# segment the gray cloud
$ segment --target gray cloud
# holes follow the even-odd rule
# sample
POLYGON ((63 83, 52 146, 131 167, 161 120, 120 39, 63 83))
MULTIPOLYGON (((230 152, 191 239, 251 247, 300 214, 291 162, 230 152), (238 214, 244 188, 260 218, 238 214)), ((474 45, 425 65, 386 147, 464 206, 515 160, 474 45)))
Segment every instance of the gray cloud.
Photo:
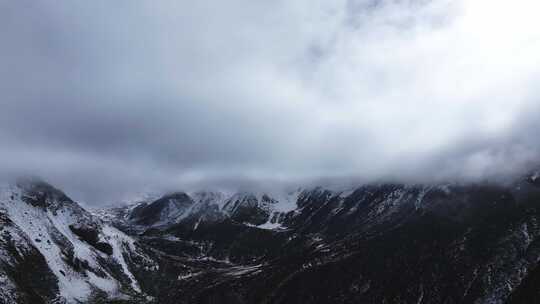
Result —
POLYGON ((475 179, 512 173, 538 159, 539 142, 534 135, 539 123, 540 25, 535 15, 539 5, 530 0, 507 3, 488 1, 371 1, 367 0, 309 1, 197 1, 193 3, 173 1, 22 1, 0 3, 0 88, 2 95, 0 102, 0 168, 6 175, 23 173, 39 175, 67 189, 74 197, 93 203, 117 199, 131 193, 152 189, 243 185, 257 181, 265 183, 285 183, 349 177, 364 180, 387 178, 420 180, 467 178, 475 179))

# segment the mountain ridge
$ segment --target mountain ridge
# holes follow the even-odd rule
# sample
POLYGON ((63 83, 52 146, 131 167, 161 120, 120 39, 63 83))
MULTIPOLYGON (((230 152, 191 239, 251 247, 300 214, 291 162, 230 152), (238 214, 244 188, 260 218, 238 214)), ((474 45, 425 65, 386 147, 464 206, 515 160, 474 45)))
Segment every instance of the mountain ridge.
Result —
POLYGON ((224 193, 213 191, 171 192, 153 199, 118 208, 88 212, 60 191, 45 183, 33 181, 2 188, 0 199, 0 295, 5 303, 155 303, 222 303, 226 304, 249 303, 446 303, 527 303, 527 298, 540 296, 534 287, 540 263, 540 186, 533 172, 507 184, 485 183, 404 184, 392 183, 363 184, 351 189, 338 191, 323 187, 303 188, 287 194, 254 192, 224 193), (39 277, 33 275, 17 275, 22 269, 32 269, 39 277))

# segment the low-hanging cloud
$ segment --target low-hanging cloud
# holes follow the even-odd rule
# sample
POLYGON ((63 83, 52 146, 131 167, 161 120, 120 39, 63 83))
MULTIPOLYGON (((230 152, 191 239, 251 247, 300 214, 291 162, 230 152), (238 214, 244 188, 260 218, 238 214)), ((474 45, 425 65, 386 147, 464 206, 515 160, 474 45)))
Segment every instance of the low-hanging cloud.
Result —
POLYGON ((385 0, 191 1, 21 1, 7 1, 0 4, 0 93, 0 169, 6 174, 35 174, 50 180, 88 203, 117 199, 126 194, 153 188, 170 188, 243 185, 247 182, 301 182, 319 179, 352 177, 367 180, 393 178, 419 181, 438 179, 476 179, 512 173, 537 160, 540 144, 535 134, 539 127, 540 37, 539 4, 532 0, 502 1, 473 0, 390 1, 385 0))

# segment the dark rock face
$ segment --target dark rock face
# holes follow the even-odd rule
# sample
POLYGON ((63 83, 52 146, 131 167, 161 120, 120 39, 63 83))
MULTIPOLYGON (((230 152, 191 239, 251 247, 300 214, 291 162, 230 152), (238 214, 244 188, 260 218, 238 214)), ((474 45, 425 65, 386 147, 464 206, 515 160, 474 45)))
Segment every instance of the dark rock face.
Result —
MULTIPOLYGON (((195 230, 180 224, 173 226, 164 232, 181 240, 190 240, 195 247, 200 249, 198 256, 209 256, 221 260, 226 260, 235 263, 251 263, 277 257, 284 253, 281 246, 285 241, 286 235, 275 231, 260 229, 240 224, 231 220, 222 220, 224 221, 213 223, 206 223, 201 225, 195 230)), ((162 250, 166 252, 174 247, 173 243, 166 246, 162 246, 162 250)))
POLYGON ((537 265, 523 280, 516 290, 511 294, 507 302, 509 304, 539 303, 540 303, 540 269, 537 265))
POLYGON ((111 245, 105 242, 101 242, 99 239, 99 232, 98 227, 75 225, 69 225, 69 229, 76 235, 81 239, 94 247, 104 253, 111 255, 113 254, 113 249, 111 245))

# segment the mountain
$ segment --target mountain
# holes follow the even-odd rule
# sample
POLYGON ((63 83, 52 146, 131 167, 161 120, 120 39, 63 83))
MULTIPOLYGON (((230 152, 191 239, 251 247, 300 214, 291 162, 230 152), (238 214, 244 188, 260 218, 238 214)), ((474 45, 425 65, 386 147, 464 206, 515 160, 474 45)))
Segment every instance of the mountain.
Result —
POLYGON ((206 202, 218 216, 195 222, 185 215, 158 229, 148 227, 137 236, 146 245, 171 255, 195 259, 210 259, 231 265, 217 269, 197 272, 195 280, 182 277, 169 287, 171 291, 183 289, 183 294, 175 293, 174 300, 159 297, 160 303, 251 303, 528 303, 529 296, 540 295, 533 283, 539 281, 540 241, 540 188, 533 174, 504 185, 491 183, 411 185, 397 184, 364 184, 348 191, 337 191, 321 187, 300 190, 293 196, 296 201, 283 212, 277 211, 277 195, 235 194, 225 199, 220 195, 214 204, 211 199, 206 202), (279 218, 274 226, 268 226, 273 218, 279 218))
POLYGON ((129 265, 132 259, 145 259, 152 263, 139 249, 135 240, 111 226, 105 224, 85 210, 59 190, 39 180, 27 180, 12 184, 0 185, 0 303, 75 303, 110 298, 145 297, 129 265))
POLYGON ((214 191, 199 191, 188 194, 184 192, 169 193, 150 201, 139 201, 126 206, 97 211, 96 214, 124 230, 141 232, 148 228, 166 228, 174 224, 191 224, 194 228, 203 222, 216 222, 226 219, 230 219, 236 222, 261 228, 278 228, 283 220, 283 216, 296 208, 296 201, 301 189, 295 191, 270 193, 260 192, 246 192, 230 193, 214 191))
POLYGON ((539 175, 534 172, 507 183, 455 183, 418 185, 385 183, 360 185, 347 190, 323 187, 305 188, 290 192, 249 192, 229 193, 210 191, 168 193, 157 198, 140 201, 128 206, 96 211, 92 214, 83 209, 61 192, 42 182, 21 183, 2 188, 0 220, 2 224, 0 250, 0 303, 52 303, 56 302, 113 303, 221 303, 441 303, 536 303, 540 298, 540 192, 539 175))

